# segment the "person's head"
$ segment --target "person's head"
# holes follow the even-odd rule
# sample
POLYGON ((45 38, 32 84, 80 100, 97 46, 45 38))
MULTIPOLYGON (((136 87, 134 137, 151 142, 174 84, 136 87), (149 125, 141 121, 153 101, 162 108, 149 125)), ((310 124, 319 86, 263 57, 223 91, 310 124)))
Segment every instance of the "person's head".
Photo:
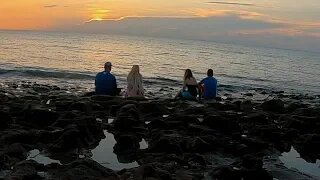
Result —
POLYGON ((106 72, 110 72, 112 67, 112 66, 111 62, 106 62, 104 66, 106 72))
POLYGON ((193 77, 192 71, 190 69, 186 69, 184 76, 184 80, 189 79, 192 77, 193 77))
POLYGON ((212 69, 208 69, 207 74, 208 77, 213 77, 213 70, 212 69))
POLYGON ((135 73, 139 74, 139 65, 133 65, 131 71, 132 73, 137 74, 135 73))

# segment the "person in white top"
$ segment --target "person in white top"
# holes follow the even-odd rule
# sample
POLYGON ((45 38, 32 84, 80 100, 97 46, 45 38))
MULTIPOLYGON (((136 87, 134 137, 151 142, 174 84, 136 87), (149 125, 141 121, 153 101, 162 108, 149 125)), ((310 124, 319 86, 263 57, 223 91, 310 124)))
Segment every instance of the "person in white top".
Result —
POLYGON ((139 66, 137 65, 133 65, 133 66, 130 73, 128 74, 127 81, 127 86, 126 97, 144 97, 143 79, 142 76, 139 71, 139 66))

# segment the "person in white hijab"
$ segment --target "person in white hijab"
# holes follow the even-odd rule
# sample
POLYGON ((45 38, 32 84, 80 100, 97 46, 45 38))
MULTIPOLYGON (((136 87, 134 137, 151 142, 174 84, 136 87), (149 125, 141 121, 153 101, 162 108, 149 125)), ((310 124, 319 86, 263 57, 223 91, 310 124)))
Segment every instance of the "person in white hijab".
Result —
POLYGON ((144 90, 142 82, 142 76, 139 71, 139 66, 137 65, 133 65, 133 66, 130 73, 128 74, 127 81, 127 88, 126 97, 144 97, 144 90))

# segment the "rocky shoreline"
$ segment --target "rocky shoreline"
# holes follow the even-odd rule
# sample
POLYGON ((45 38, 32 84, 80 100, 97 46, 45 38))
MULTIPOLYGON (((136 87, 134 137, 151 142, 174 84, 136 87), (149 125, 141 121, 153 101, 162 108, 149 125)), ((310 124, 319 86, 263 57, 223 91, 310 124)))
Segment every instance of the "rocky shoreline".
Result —
POLYGON ((212 101, 196 102, 160 98, 144 99, 124 99, 120 97, 94 96, 61 87, 27 82, 7 84, 0 89, 0 179, 146 179, 150 180, 157 179, 169 180, 174 179, 215 179, 232 180, 243 179, 247 180, 262 179, 320 179, 314 176, 286 168, 278 157, 283 152, 288 152, 293 146, 307 162, 314 162, 320 158, 320 96, 292 95, 281 92, 268 93, 261 91, 260 94, 269 97, 260 101, 252 98, 256 94, 244 93, 243 97, 238 98, 227 96, 212 101), (90 151, 96 148, 101 140, 105 138, 105 132, 112 133, 116 142, 113 149, 120 163, 127 163, 138 162, 138 167, 119 170, 113 170, 91 159, 90 151), (42 164, 27 157, 29 152, 36 149, 61 163, 42 164), (144 139, 149 146, 141 150, 139 143, 144 139))

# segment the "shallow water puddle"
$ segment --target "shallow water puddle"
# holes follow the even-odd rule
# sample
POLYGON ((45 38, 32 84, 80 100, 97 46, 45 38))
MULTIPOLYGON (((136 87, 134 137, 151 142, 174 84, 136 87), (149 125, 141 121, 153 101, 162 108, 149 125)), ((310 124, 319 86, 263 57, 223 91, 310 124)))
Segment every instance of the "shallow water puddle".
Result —
POLYGON ((292 146, 290 152, 286 153, 287 152, 283 153, 282 154, 279 158, 284 164, 287 168, 294 168, 300 171, 301 172, 311 175, 320 177, 320 160, 317 160, 316 163, 309 163, 300 157, 300 155, 292 146))
POLYGON ((114 120, 114 118, 108 118, 108 123, 111 124, 114 120))
POLYGON ((148 147, 148 145, 146 141, 144 140, 146 139, 141 139, 143 140, 139 143, 140 145, 140 149, 147 149, 148 147))
MULTIPOLYGON (((131 163, 120 163, 116 154, 113 153, 113 148, 116 143, 116 141, 114 138, 113 134, 107 132, 107 131, 103 131, 106 137, 105 139, 101 140, 100 144, 94 149, 90 152, 92 152, 92 159, 97 162, 106 167, 115 170, 120 170, 125 168, 127 169, 134 168, 139 166, 139 164, 135 161, 131 163)), ((148 148, 148 146, 147 142, 143 139, 140 143, 140 149, 144 149, 148 148)))
POLYGON ((53 163, 57 163, 61 165, 60 161, 58 160, 54 160, 42 154, 41 153, 38 149, 34 149, 34 150, 29 151, 28 155, 27 160, 33 160, 41 164, 47 165, 53 163))

